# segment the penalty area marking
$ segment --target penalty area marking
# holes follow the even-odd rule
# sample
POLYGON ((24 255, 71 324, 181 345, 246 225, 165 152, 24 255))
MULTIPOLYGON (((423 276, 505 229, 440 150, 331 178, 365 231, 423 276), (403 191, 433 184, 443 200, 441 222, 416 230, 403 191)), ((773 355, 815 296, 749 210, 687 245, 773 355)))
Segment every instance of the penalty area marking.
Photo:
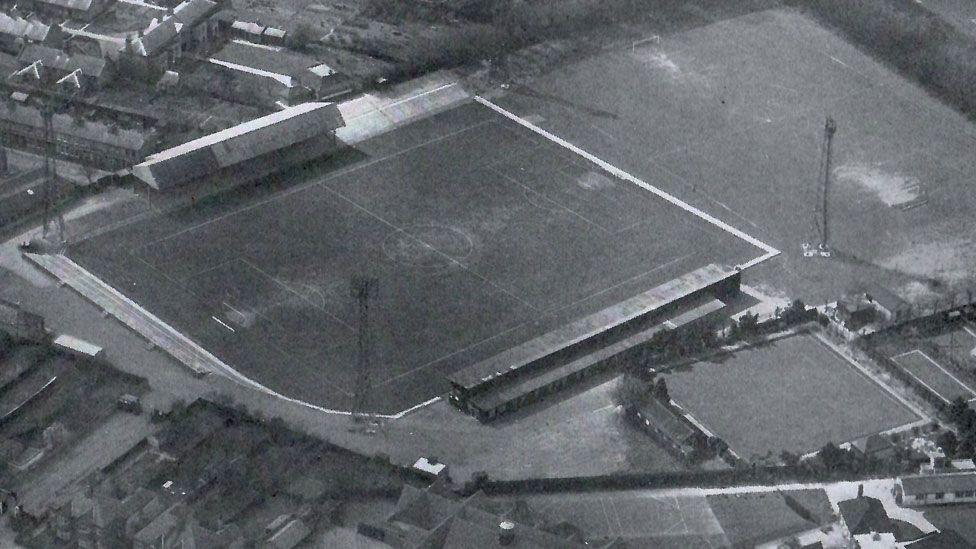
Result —
POLYGON ((737 267, 744 269, 751 267, 778 255, 780 251, 763 242, 668 193, 605 161, 567 141, 537 126, 482 97, 475 95, 474 100, 526 128, 567 149, 599 166, 607 172, 621 179, 632 183, 654 194, 668 202, 743 240, 763 250, 765 254, 737 267))
POLYGON ((211 318, 224 327, 230 331, 236 334, 236 330, 215 316, 211 316, 211 318))

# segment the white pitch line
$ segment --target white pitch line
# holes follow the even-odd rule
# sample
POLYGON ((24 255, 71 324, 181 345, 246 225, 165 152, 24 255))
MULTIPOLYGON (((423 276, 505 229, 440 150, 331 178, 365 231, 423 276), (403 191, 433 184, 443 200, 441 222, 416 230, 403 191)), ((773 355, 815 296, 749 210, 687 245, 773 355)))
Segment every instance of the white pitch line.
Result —
POLYGON ((211 316, 211 318, 229 330, 234 333, 236 333, 236 330, 215 316, 211 316))
POLYGON ((829 55, 828 56, 829 58, 835 62, 847 68, 850 68, 850 66, 833 56, 829 55))
MULTIPOLYGON (((54 271, 46 267, 52 274, 65 282, 91 301, 96 301, 77 287, 84 280, 88 280, 106 292, 124 306, 136 311, 150 324, 180 344, 204 358, 206 362, 215 368, 204 368, 206 371, 222 375, 236 382, 278 399, 331 415, 353 416, 352 411, 336 410, 316 405, 278 393, 242 374, 130 299, 114 288, 67 257, 59 254, 55 259, 62 261, 84 277, 80 280, 73 279, 67 280, 63 279, 54 271)), ((441 397, 436 397, 395 414, 365 413, 369 417, 385 419, 398 419, 413 411, 437 402, 441 397)), ((165 350, 179 362, 184 362, 160 342, 156 344, 165 350)), ((44 268, 45 264, 40 256, 35 261, 44 268)), ((146 334, 136 326, 129 326, 138 333, 146 334)), ((113 315, 125 322, 119 315, 126 316, 121 313, 113 315)), ((29 257, 36 254, 24 254, 29 257)), ((188 364, 195 371, 197 368, 188 364)))
POLYGON ((541 128, 482 97, 477 95, 473 98, 481 104, 532 131, 569 150, 599 166, 609 173, 623 180, 633 183, 672 204, 759 248, 767 252, 763 255, 739 267, 745 269, 777 255, 780 251, 763 242, 668 193, 605 161, 569 142, 541 128))
POLYGON ((917 349, 914 351, 920 354, 945 374, 952 379, 958 384, 969 392, 976 397, 976 392, 964 383, 951 373, 946 370, 937 362, 930 357, 923 351, 921 349, 917 349))

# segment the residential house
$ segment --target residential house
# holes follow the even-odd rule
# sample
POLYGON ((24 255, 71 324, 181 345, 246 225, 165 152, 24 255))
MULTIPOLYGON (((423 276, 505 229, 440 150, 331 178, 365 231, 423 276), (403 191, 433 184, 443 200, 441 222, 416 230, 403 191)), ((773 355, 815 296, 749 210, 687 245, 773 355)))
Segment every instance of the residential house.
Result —
POLYGON ((577 528, 543 528, 545 520, 531 512, 525 505, 502 505, 489 501, 481 491, 463 499, 439 492, 432 487, 422 491, 407 484, 403 489, 394 511, 385 521, 360 523, 358 533, 397 548, 456 549, 475 547, 482 548, 504 547, 523 548, 565 548, 584 547, 577 528))
POLYGON ((28 20, 16 15, 9 15, 0 11, 0 50, 17 55, 25 45, 31 43, 43 43, 48 36, 52 27, 36 20, 28 20))
POLYGON ((845 327, 853 332, 857 332, 866 326, 874 322, 878 319, 879 313, 872 303, 862 294, 844 295, 837 303, 836 310, 838 319, 843 323, 845 327))
POLYGON ((890 438, 879 434, 874 434, 869 436, 858 439, 849 444, 849 449, 862 459, 877 461, 889 461, 895 459, 898 454, 898 446, 891 441, 890 438))
MULTIPOLYGON (((58 157, 69 161, 110 171, 120 170, 129 167, 143 158, 155 139, 154 132, 120 128, 112 124, 82 119, 67 113, 59 113, 52 116, 56 152, 58 157)), ((45 132, 43 116, 37 107, 13 102, 0 106, 0 143, 9 147, 43 154, 47 149, 48 139, 45 132)))
POLYGON ((864 294, 867 300, 871 302, 886 321, 890 322, 895 320, 902 311, 906 311, 910 306, 906 301, 885 287, 878 285, 872 285, 864 294))
POLYGON ((168 190, 205 181, 216 187, 229 184, 240 184, 309 161, 337 150, 339 145, 334 134, 344 123, 335 104, 314 102, 301 104, 197 139, 147 157, 145 161, 133 167, 133 175, 152 188, 159 190, 168 190))
POLYGON ((898 479, 895 489, 896 497, 901 505, 908 507, 957 503, 971 503, 976 502, 976 472, 969 471, 965 472, 946 472, 906 476, 898 479))
POLYGON ((89 22, 104 12, 113 4, 116 0, 21 0, 21 8, 33 11, 46 19, 62 22, 69 20, 89 22))
POLYGON ((146 28, 130 39, 121 53, 120 62, 124 69, 139 77, 155 77, 174 67, 187 52, 204 50, 208 48, 217 34, 217 21, 210 17, 218 10, 218 5, 210 0, 186 0, 178 5, 169 13, 160 19, 154 18, 146 28))
POLYGON ((102 58, 79 53, 71 53, 47 46, 32 44, 25 47, 17 57, 21 68, 7 79, 11 85, 27 90, 58 91, 67 95, 78 93, 85 93, 99 88, 110 81, 114 75, 114 66, 102 58))
POLYGON ((922 537, 922 532, 908 522, 890 518, 881 501, 876 498, 860 495, 853 499, 845 500, 838 503, 842 525, 852 537, 877 533, 886 534, 892 534, 898 542, 904 542, 922 537))
POLYGON ((120 546, 123 542, 124 510, 120 500, 91 488, 86 488, 78 493, 53 513, 52 520, 56 538, 66 546, 75 546, 87 549, 108 549, 120 546))
MULTIPOLYGON (((20 306, 14 303, 0 299, 0 329, 17 338, 40 342, 47 339, 48 335, 45 327, 44 318, 39 315, 23 310, 20 306)), ((4 107, 0 107, 1 112, 4 107)))
POLYGON ((179 539, 189 511, 187 507, 180 502, 167 508, 132 536, 132 549, 167 549, 174 546, 174 542, 179 539))

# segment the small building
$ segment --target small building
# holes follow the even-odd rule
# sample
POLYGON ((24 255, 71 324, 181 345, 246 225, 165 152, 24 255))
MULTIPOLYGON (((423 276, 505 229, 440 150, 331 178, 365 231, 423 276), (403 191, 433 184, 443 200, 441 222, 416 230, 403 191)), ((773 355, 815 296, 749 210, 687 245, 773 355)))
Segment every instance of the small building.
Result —
POLYGON ((869 534, 875 532, 891 532, 890 518, 885 510, 881 501, 876 498, 861 495, 856 498, 842 501, 838 505, 842 521, 851 535, 869 534))
POLYGON ((439 462, 436 458, 421 457, 413 464, 412 468, 416 471, 432 480, 436 479, 439 477, 449 477, 449 469, 447 465, 439 462))
POLYGON ((75 357, 87 360, 96 360, 101 358, 104 350, 100 347, 78 338, 68 335, 60 335, 54 339, 54 346, 75 357))
POLYGON ((888 461, 894 459, 898 453, 898 446, 893 443, 888 437, 878 434, 874 434, 869 436, 858 439, 849 444, 849 449, 859 457, 863 459, 879 461, 888 461))
POLYGON ((881 316, 887 321, 892 321, 896 319, 900 313, 909 309, 910 305, 902 298, 883 286, 877 285, 872 285, 865 291, 864 295, 867 300, 873 304, 881 316))
POLYGON ((855 294, 853 295, 846 295, 838 300, 836 308, 837 316, 847 329, 856 332, 868 325, 874 322, 878 319, 879 313, 872 303, 862 294, 855 294))
POLYGON ((14 303, 0 299, 0 329, 17 338, 38 342, 46 340, 48 336, 43 317, 23 310, 20 306, 14 303))
POLYGON ((901 505, 908 507, 914 507, 958 503, 971 503, 976 502, 976 472, 949 472, 906 476, 898 479, 895 488, 896 497, 901 505))
POLYGON ((25 45, 32 43, 43 43, 50 33, 51 27, 35 20, 28 20, 18 16, 0 12, 0 51, 18 55, 25 45))
POLYGON ((207 91, 230 101, 268 107, 294 104, 305 100, 327 98, 347 93, 353 89, 351 80, 315 58, 279 47, 235 39, 209 58, 210 69, 218 75, 217 79, 206 79, 207 91))
POLYGON ((89 22, 104 12, 113 4, 115 0, 22 0, 21 4, 22 8, 31 10, 46 19, 51 19, 60 23, 69 20, 89 22))
POLYGON ((231 184, 241 184, 331 153, 338 149, 339 144, 335 137, 335 129, 345 124, 335 104, 312 102, 291 107, 200 138, 149 156, 145 161, 133 167, 133 175, 155 190, 170 190, 178 187, 199 184, 205 181, 215 187, 231 184))
POLYGON ((707 437, 700 431, 681 417, 669 406, 657 398, 649 398, 633 412, 640 425, 671 453, 686 463, 694 462, 699 449, 707 443, 707 437))

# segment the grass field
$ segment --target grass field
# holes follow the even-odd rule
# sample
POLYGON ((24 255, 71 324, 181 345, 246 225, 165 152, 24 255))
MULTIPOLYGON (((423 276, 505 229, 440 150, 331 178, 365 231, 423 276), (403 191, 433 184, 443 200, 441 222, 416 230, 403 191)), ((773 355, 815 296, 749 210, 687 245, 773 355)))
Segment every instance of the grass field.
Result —
POLYGON ((795 453, 811 452, 830 442, 838 444, 909 423, 919 418, 876 383, 862 374, 813 337, 800 335, 723 356, 714 362, 699 363, 666 376, 672 398, 724 440, 744 459, 763 457, 770 451, 776 458, 783 449, 795 453))
POLYGON ((970 367, 976 367, 976 358, 972 354, 976 347, 976 330, 971 323, 967 322, 961 326, 954 327, 947 331, 939 334, 932 337, 931 340, 938 348, 940 352, 951 357, 960 365, 967 365, 970 367))
POLYGON ((371 410, 397 412, 445 391, 443 375, 579 316, 602 308, 709 263, 741 264, 763 254, 760 249, 633 184, 613 178, 592 163, 479 104, 471 103, 365 142, 333 164, 291 174, 283 189, 218 201, 148 219, 78 244, 68 252, 75 260, 251 378, 282 394, 333 408, 348 408, 355 388, 357 307, 348 287, 352 277, 364 274, 378 278, 378 292, 371 305, 372 383, 371 410))
POLYGON ((974 399, 976 392, 960 378, 948 370, 923 351, 916 349, 890 358, 913 377, 938 395, 947 402, 951 401, 958 397, 962 397, 967 400, 974 399))
POLYGON ((976 131, 965 119, 835 35, 794 11, 780 9, 754 13, 674 33, 665 27, 646 31, 660 35, 660 40, 603 52, 511 88, 499 102, 523 116, 539 116, 543 127, 716 215, 785 252, 776 262, 758 269, 767 282, 809 300, 831 300, 868 278, 901 290, 923 277, 937 276, 954 283, 969 279, 976 268, 976 226, 968 222, 976 203, 969 176, 976 168, 976 131), (833 242, 841 260, 813 261, 802 259, 800 244, 816 238, 813 222, 817 193, 820 144, 826 114, 837 120, 830 222, 833 242), (918 198, 929 201, 923 206, 905 210, 899 207, 918 198))

